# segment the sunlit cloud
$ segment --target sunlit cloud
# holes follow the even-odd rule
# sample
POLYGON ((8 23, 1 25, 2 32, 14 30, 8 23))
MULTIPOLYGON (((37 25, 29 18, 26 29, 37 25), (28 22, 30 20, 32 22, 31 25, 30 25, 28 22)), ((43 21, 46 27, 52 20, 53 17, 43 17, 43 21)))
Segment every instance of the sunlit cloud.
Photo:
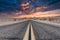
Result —
POLYGON ((27 9, 28 7, 29 9, 29 2, 25 3, 27 4, 22 3, 21 5, 23 10, 27 9))
MULTIPOLYGON (((5 11, 8 14, 16 15, 17 16, 17 15, 21 15, 22 14, 22 15, 25 15, 26 14, 26 15, 30 15, 33 14, 36 15, 36 12, 37 14, 40 14, 40 13, 37 12, 48 12, 48 11, 52 11, 57 9, 57 10, 60 9, 60 0, 0 0, 0 12, 4 12, 5 15, 5 11), (14 14, 13 12, 15 12, 14 14), (16 10, 17 10, 17 13, 16 10)), ((42 13, 41 14, 42 14, 42 13)))
POLYGON ((35 12, 35 13, 32 13, 27 15, 26 13, 25 15, 16 16, 14 18, 54 17, 54 16, 60 16, 60 13, 56 12, 57 10, 53 10, 53 11, 47 11, 47 12, 35 12), (56 13, 55 13, 56 12, 56 13))
POLYGON ((26 4, 22 3, 21 6, 24 6, 22 7, 27 6, 29 5, 28 1, 26 4))

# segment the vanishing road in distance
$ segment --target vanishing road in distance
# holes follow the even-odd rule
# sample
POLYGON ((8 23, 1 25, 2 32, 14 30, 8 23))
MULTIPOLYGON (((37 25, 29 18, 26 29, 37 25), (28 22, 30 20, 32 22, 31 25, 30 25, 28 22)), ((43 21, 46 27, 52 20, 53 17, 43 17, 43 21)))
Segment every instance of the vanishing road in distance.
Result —
POLYGON ((0 27, 0 40, 60 40, 60 26, 56 25, 58 26, 54 25, 53 25, 46 23, 41 22, 37 20, 36 21, 33 19, 29 19, 24 21, 22 19, 22 22, 17 23, 9 25, 1 26, 0 27))

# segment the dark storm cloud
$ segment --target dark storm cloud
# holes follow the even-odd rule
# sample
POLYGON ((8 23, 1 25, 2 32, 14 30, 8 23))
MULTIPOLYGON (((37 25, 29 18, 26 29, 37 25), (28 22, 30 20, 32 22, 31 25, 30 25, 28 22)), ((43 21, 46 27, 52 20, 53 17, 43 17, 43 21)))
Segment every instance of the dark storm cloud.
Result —
POLYGON ((45 9, 41 9, 46 11, 51 10, 60 9, 60 0, 30 0, 31 2, 31 7, 35 8, 33 7, 42 6, 40 7, 44 6, 48 6, 49 7, 45 9))
MULTIPOLYGON (((50 10, 56 10, 56 9, 60 9, 60 0, 29 0, 28 2, 30 2, 30 8, 28 9, 27 14, 29 12, 29 10, 31 10, 37 7, 46 7, 47 6, 47 8, 42 8, 40 11, 50 11, 50 10)), ((27 2, 26 0, 23 1, 23 4, 25 2, 25 3, 27 2), (25 1, 26 1, 26 2, 25 1)))
POLYGON ((42 11, 46 11, 51 10, 60 9, 60 0, 0 0, 0 12, 15 12, 16 10, 19 11, 21 10, 21 6, 20 5, 21 3, 25 3, 30 2, 30 8, 29 9, 40 6, 42 7, 43 6, 48 6, 48 8, 44 9, 42 9, 42 11))
POLYGON ((10 12, 8 11, 13 11, 20 10, 20 5, 19 7, 20 3, 20 0, 0 0, 0 12, 3 11, 4 12, 5 11, 10 12))
POLYGON ((21 3, 25 3, 29 2, 29 0, 21 0, 21 3))
POLYGON ((53 4, 49 6, 48 7, 48 8, 42 10, 44 11, 48 11, 53 10, 60 9, 60 2, 53 4))
POLYGON ((32 6, 39 6, 50 5, 54 4, 58 2, 60 2, 60 0, 30 0, 32 6))

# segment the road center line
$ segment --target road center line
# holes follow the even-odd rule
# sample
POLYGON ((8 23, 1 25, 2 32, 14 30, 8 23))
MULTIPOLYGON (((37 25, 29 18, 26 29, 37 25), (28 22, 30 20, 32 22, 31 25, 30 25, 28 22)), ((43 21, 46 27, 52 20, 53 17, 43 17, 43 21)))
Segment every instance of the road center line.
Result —
POLYGON ((29 39, 27 40, 31 40, 31 25, 30 23, 29 32, 29 39))
POLYGON ((36 40, 33 29, 32 24, 31 27, 31 40, 36 40))
POLYGON ((29 23, 26 31, 24 36, 23 40, 36 40, 35 37, 32 25, 30 24, 32 23, 29 23))
POLYGON ((30 23, 29 23, 26 31, 24 36, 23 40, 28 40, 29 38, 29 33, 30 23))

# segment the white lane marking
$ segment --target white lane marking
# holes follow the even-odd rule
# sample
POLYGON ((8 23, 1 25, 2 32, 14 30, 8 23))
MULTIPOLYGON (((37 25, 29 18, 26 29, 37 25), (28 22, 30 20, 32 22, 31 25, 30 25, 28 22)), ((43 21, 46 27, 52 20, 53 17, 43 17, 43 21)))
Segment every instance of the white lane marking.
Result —
POLYGON ((28 40, 29 38, 29 33, 30 23, 29 23, 25 34, 23 40, 28 40))
POLYGON ((31 40, 36 40, 35 37, 34 32, 31 24, 31 40))

